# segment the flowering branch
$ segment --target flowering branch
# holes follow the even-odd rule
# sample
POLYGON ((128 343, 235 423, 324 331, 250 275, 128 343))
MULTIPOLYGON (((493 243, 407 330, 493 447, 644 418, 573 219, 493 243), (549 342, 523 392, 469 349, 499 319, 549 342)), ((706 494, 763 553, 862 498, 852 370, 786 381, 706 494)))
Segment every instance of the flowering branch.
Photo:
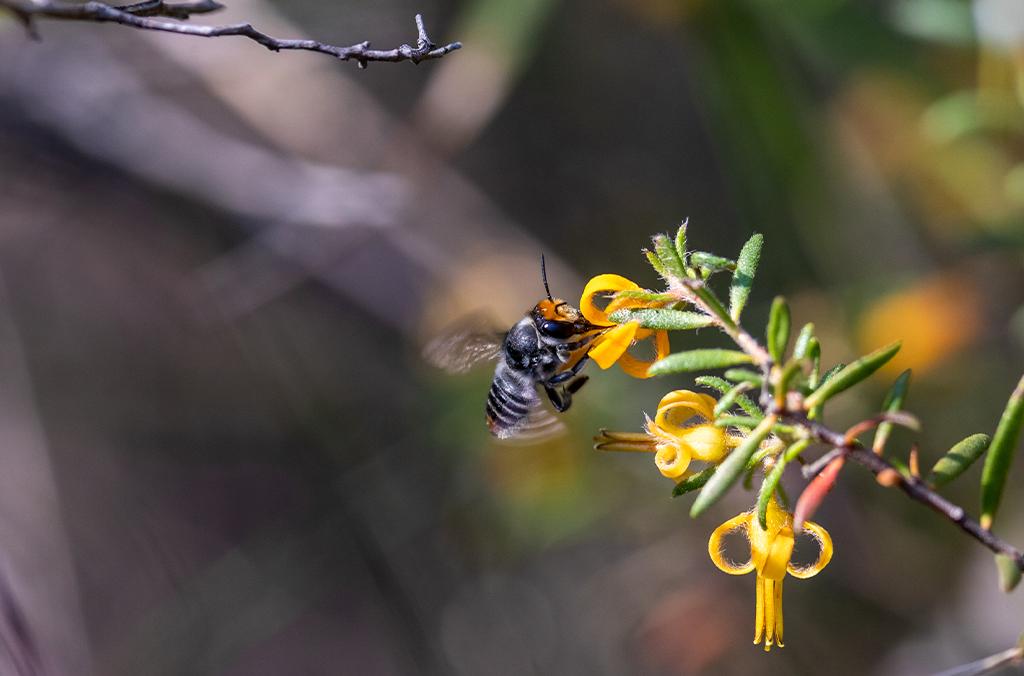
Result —
MULTIPOLYGON (((824 400, 825 387, 805 400, 799 392, 787 392, 786 386, 781 389, 786 396, 778 396, 772 385, 778 385, 784 373, 770 349, 765 347, 741 325, 738 311, 729 312, 708 287, 702 273, 687 274, 685 263, 678 267, 663 264, 660 272, 666 280, 670 294, 707 316, 711 323, 726 334, 761 372, 762 390, 759 402, 764 412, 800 429, 814 439, 835 449, 806 473, 812 476, 838 458, 848 458, 872 471, 883 485, 898 487, 909 497, 930 507, 958 526, 966 533, 994 552, 1011 558, 1019 570, 1024 570, 1024 553, 1004 541, 967 514, 966 510, 938 494, 928 483, 909 473, 900 472, 893 464, 880 455, 865 449, 856 439, 856 434, 841 434, 809 418, 817 403, 824 400)), ((899 350, 896 346, 889 346, 850 365, 854 376, 867 377, 899 350)), ((866 422, 865 427, 872 427, 885 419, 884 415, 866 422)), ((834 393, 846 388, 837 380, 832 379, 834 393)), ((655 238, 655 249, 665 257, 665 250, 655 238)), ((677 250, 674 254, 681 264, 685 253, 677 250)), ((659 371, 656 364, 652 371, 659 371)), ((801 525, 798 517, 796 527, 801 525)))
POLYGON ((1024 553, 990 532, 1024 422, 1024 377, 1011 395, 994 435, 972 434, 955 445, 921 478, 917 446, 912 447, 906 464, 883 455, 893 424, 919 430, 917 418, 901 410, 909 385, 909 370, 896 379, 878 414, 860 421, 841 433, 822 423, 825 404, 833 397, 857 385, 888 363, 901 348, 898 341, 822 373, 821 348, 812 324, 804 325, 790 350, 791 315, 784 297, 774 298, 762 344, 740 321, 756 273, 763 237, 751 236, 735 261, 687 248, 687 223, 673 237, 657 235, 646 258, 666 282, 666 292, 649 291, 618 275, 602 274, 588 282, 580 302, 581 313, 599 330, 588 353, 604 369, 618 361, 628 372, 641 378, 724 368, 724 378, 706 375, 695 378, 698 384, 721 392, 720 399, 682 389, 664 395, 643 433, 602 432, 594 439, 598 450, 654 452, 657 470, 677 483, 672 495, 698 491, 689 514, 699 516, 746 476, 746 486, 759 468, 764 475, 754 508, 727 521, 712 533, 708 546, 711 559, 723 572, 735 575, 756 571, 755 644, 763 641, 765 650, 783 643, 782 588, 786 576, 802 579, 818 574, 832 557, 832 539, 824 528, 809 520, 834 486, 847 460, 869 469, 883 487, 897 487, 908 497, 930 507, 994 553, 1003 589, 1010 592, 1022 577, 1024 553), (657 359, 648 365, 627 354, 633 340, 674 330, 690 330, 713 325, 731 338, 739 350, 702 348, 670 353, 667 337, 657 339, 657 359), (986 455, 981 485, 982 516, 977 520, 935 490, 957 477, 982 455, 986 455), (790 513, 780 481, 787 464, 801 461, 806 485, 790 513), (814 565, 800 567, 791 561, 795 536, 804 531, 819 543, 819 557, 814 565), (722 538, 738 530, 752 546, 749 562, 733 564, 721 549, 722 538), (732 272, 728 305, 716 295, 708 280, 721 272, 732 272), (814 442, 830 450, 808 464, 801 455, 814 442), (594 299, 601 294, 612 296, 605 310, 599 310, 594 299), (869 449, 858 438, 874 429, 874 440, 869 449), (746 393, 760 391, 755 403, 746 393))
POLYGON ((410 61, 414 63, 440 58, 462 47, 460 42, 439 46, 430 40, 420 14, 415 17, 418 35, 416 46, 405 44, 389 50, 370 49, 370 42, 366 41, 349 46, 336 46, 309 39, 278 39, 261 32, 248 23, 242 23, 220 26, 198 25, 166 20, 159 17, 187 20, 191 14, 207 13, 220 9, 224 6, 213 0, 194 0, 179 2, 166 2, 162 0, 148 0, 125 6, 117 6, 93 0, 80 3, 67 0, 0 0, 0 6, 14 13, 26 26, 31 36, 35 38, 34 20, 39 17, 65 20, 120 24, 140 29, 167 32, 208 38, 234 36, 247 37, 272 51, 301 50, 323 53, 344 61, 355 60, 362 69, 371 61, 386 62, 410 61))

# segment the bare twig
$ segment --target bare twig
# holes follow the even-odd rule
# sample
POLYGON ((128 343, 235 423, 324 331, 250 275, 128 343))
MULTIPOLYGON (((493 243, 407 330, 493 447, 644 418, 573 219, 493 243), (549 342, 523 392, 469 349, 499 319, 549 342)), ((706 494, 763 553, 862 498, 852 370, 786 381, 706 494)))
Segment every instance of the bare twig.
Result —
POLYGON ((966 664, 936 674, 933 676, 979 676, 990 673, 1004 666, 1020 663, 1023 656, 1022 647, 1018 646, 973 662, 966 664))
POLYGON ((78 4, 67 0, 0 0, 0 6, 9 9, 24 22, 34 36, 32 21, 38 17, 76 21, 111 22, 146 30, 160 31, 207 38, 233 36, 247 37, 272 51, 301 50, 323 53, 345 61, 355 60, 362 69, 371 61, 389 62, 410 61, 414 63, 440 58, 461 47, 461 43, 455 42, 442 46, 435 45, 428 36, 421 15, 415 17, 418 36, 416 46, 405 44, 391 50, 373 50, 368 41, 345 47, 331 45, 309 39, 279 39, 258 31, 249 22, 220 26, 187 24, 152 17, 188 18, 189 14, 210 12, 220 8, 219 4, 210 0, 174 3, 151 0, 122 7, 117 7, 93 0, 78 4))
POLYGON ((161 16, 184 20, 189 19, 192 14, 202 14, 214 12, 224 8, 222 4, 213 0, 192 0, 180 2, 167 2, 163 0, 144 0, 130 5, 114 6, 115 9, 138 16, 161 16))

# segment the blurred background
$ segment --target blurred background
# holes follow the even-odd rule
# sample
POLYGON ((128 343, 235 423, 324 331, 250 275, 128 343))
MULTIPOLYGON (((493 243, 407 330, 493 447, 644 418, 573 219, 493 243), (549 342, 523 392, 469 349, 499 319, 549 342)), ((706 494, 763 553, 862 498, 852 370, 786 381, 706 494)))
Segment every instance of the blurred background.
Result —
MULTIPOLYGON (((249 21, 272 35, 389 47, 414 40, 413 14, 422 12, 435 43, 461 39, 464 50, 427 64, 372 64, 365 72, 315 53, 272 53, 245 39, 202 40, 105 25, 40 22, 38 44, 6 15, 0 19, 0 590, 3 674, 798 674, 929 673, 1011 647, 1024 627, 1022 594, 1001 595, 991 554, 934 515, 851 466, 817 517, 835 538, 835 559, 816 579, 786 584, 787 647, 767 655, 751 645, 755 580, 719 574, 705 551, 710 530, 753 502, 740 490, 695 522, 647 457, 596 454, 589 440, 599 427, 637 431, 663 394, 692 381, 640 381, 598 369, 568 415, 569 435, 536 447, 497 445, 482 424, 489 367, 458 378, 434 371, 420 358, 420 345, 442 327, 481 311, 507 328, 542 295, 538 258, 547 254, 552 293, 576 301, 585 278, 609 271, 655 286, 639 249, 689 216, 692 246, 731 257, 755 230, 767 237, 747 323, 759 332, 774 294, 790 296, 796 324, 815 321, 830 364, 902 336, 906 346, 892 369, 832 405, 827 420, 841 429, 878 406, 888 381, 903 368, 915 369, 908 407, 926 422, 919 440, 926 465, 970 432, 991 432, 1024 363, 1024 8, 1018 0, 799 1, 757 0, 380 0, 373 2, 230 0, 226 11, 197 22, 249 21)), ((1024 545, 1024 508, 1017 466, 995 530, 1024 545)), ((947 493, 977 513, 977 467, 947 493)), ((707 330, 673 346, 724 344, 707 330)))

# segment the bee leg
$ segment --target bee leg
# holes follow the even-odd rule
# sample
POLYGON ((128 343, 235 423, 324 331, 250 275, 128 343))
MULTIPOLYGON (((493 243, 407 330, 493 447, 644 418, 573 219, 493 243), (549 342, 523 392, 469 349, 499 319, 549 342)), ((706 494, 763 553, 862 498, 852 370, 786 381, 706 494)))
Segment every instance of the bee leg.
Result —
POLYGON ((570 408, 572 401, 571 393, 561 388, 558 388, 545 384, 544 389, 549 399, 556 410, 561 413, 566 411, 570 408))
POLYGON ((581 375, 576 379, 568 383, 565 388, 565 391, 570 394, 576 392, 583 387, 584 384, 589 381, 589 375, 581 375))
POLYGON ((569 380, 579 373, 579 372, 586 364, 589 358, 588 356, 584 355, 572 368, 557 374, 548 380, 547 382, 552 385, 556 385, 569 380))
POLYGON ((578 391, 589 379, 588 375, 583 375, 571 381, 563 387, 554 387, 549 383, 544 385, 545 391, 550 401, 558 412, 564 412, 570 408, 572 401, 572 394, 578 391))

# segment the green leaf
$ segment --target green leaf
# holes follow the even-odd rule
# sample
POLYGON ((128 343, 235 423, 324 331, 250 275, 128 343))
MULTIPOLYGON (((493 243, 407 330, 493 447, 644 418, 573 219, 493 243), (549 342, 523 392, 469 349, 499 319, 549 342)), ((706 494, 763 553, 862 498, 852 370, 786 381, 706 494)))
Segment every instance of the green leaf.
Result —
POLYGON ((820 385, 820 371, 821 363, 820 356, 821 352, 820 347, 820 343, 816 337, 811 337, 808 342, 806 353, 811 362, 811 369, 808 378, 808 385, 812 391, 820 385))
POLYGON ((756 273, 763 243, 763 235, 756 233, 744 244, 738 257, 730 289, 730 315, 734 321, 738 321, 743 309, 747 302, 756 273))
POLYGON ((723 373, 726 379, 739 383, 748 383, 756 387, 761 387, 763 380, 761 374, 745 369, 729 369, 723 373))
POLYGON ((711 466, 677 484, 674 488, 672 494, 673 497, 678 497, 686 493, 702 488, 715 473, 717 467, 711 466))
POLYGON ((703 314, 694 312, 668 309, 646 308, 648 309, 624 309, 613 312, 609 317, 611 321, 619 324, 631 321, 638 321, 642 327, 657 330, 686 330, 707 327, 713 323, 713 319, 703 314))
POLYGON ((753 428, 758 424, 763 416, 759 417, 735 416, 722 416, 715 420, 714 425, 719 428, 734 427, 738 427, 753 428))
POLYGON ((655 253, 644 248, 643 252, 649 263, 662 278, 668 281, 669 277, 665 267, 655 253))
POLYGON ((714 293, 705 284, 701 283, 691 287, 694 294, 704 302, 708 309, 713 314, 720 319, 724 326, 731 327, 736 327, 728 312, 714 293))
POLYGON ((995 554, 995 560, 1000 580, 1000 587, 1004 593, 1011 593, 1019 583, 1022 575, 1020 568, 1015 560, 1011 557, 1005 554, 995 554))
POLYGON ((663 266, 666 272, 675 278, 681 279, 686 277, 685 267, 682 260, 677 253, 673 241, 667 236, 663 234, 654 236, 653 240, 655 251, 663 266))
POLYGON ((751 358, 741 351, 721 349, 698 349, 672 354, 652 364, 647 373, 652 376, 657 376, 683 372, 701 371, 728 367, 751 362, 751 358))
POLYGON ((767 530, 766 515, 768 505, 772 495, 776 490, 788 462, 795 458, 810 445, 810 440, 804 439, 796 442, 776 458, 775 464, 770 472, 766 476, 761 486, 757 503, 757 515, 762 529, 767 530))
POLYGON ((811 409, 868 377, 891 359, 899 351, 901 344, 899 340, 855 360, 827 380, 805 400, 805 408, 811 409))
POLYGON ((766 333, 767 345, 769 353, 776 364, 782 364, 789 338, 791 319, 788 305, 784 297, 777 296, 772 303, 766 333))
POLYGON ((716 376, 704 375, 706 376, 699 376, 694 379, 694 382, 698 385, 716 390, 724 395, 735 386, 734 384, 716 376))
POLYGON ((791 383, 797 375, 802 373, 803 362, 794 359, 787 363, 778 374, 778 378, 776 383, 774 392, 776 401, 785 401, 786 394, 789 390, 791 383))
POLYGON ((982 511, 980 522, 983 528, 990 529, 999 505, 1024 420, 1024 377, 1023 375, 1008 401, 992 439, 983 469, 981 484, 982 500, 982 511))
POLYGON ((695 251, 690 254, 690 263, 695 266, 711 272, 727 271, 735 269, 736 263, 732 260, 701 251, 695 251))
POLYGON ((683 221, 677 231, 675 239, 675 247, 676 253, 681 262, 685 265, 687 261, 687 236, 688 218, 683 221))
POLYGON ((695 500, 690 512, 691 517, 697 517, 721 498, 746 470, 748 462, 757 451, 761 443, 768 435, 775 421, 774 416, 769 416, 762 420, 740 445, 727 456, 695 500))
MULTIPOLYGON (((907 369, 898 376, 886 396, 882 408, 882 412, 896 412, 902 408, 907 392, 911 375, 911 370, 907 369)), ((872 447, 875 453, 880 454, 884 451, 884 447, 891 433, 893 425, 891 422, 883 422, 878 427, 874 435, 872 447)))
POLYGON ((627 289, 615 293, 615 299, 621 298, 651 302, 670 303, 680 300, 676 295, 669 293, 661 293, 643 289, 627 289))
POLYGON ((936 462, 926 479, 928 483, 936 487, 945 485, 967 470, 984 453, 990 442, 990 437, 986 434, 974 434, 960 441, 947 451, 945 455, 936 462))
MULTIPOLYGON (((696 384, 705 387, 716 390, 725 395, 726 395, 736 386, 720 377, 714 376, 700 376, 694 379, 696 384)), ((763 412, 748 398, 741 394, 736 396, 735 401, 748 415, 759 418, 763 416, 763 412)))
POLYGON ((750 385, 746 383, 740 383, 733 387, 722 396, 715 405, 713 412, 716 417, 721 415, 733 407, 737 402, 737 398, 743 394, 746 390, 750 388, 750 385))
POLYGON ((809 351, 811 341, 814 336, 814 323, 806 323, 797 336, 793 351, 793 358, 799 360, 810 356, 809 351))

